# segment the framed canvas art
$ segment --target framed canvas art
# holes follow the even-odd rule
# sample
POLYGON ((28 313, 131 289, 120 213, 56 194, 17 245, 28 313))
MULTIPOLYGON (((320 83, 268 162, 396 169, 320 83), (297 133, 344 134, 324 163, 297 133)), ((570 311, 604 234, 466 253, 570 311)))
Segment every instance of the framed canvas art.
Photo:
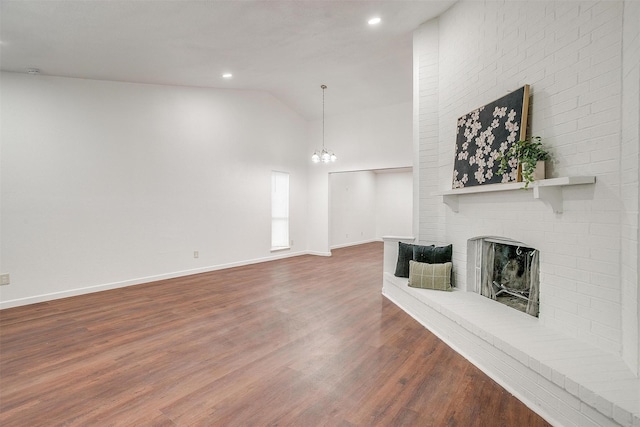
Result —
POLYGON ((515 182, 517 178, 517 161, 509 164, 510 168, 505 175, 498 174, 499 164, 498 157, 508 150, 513 143, 526 138, 526 132, 529 98, 529 85, 525 85, 501 98, 468 113, 458 119, 457 125, 456 143, 452 189, 488 184, 507 182, 515 182))

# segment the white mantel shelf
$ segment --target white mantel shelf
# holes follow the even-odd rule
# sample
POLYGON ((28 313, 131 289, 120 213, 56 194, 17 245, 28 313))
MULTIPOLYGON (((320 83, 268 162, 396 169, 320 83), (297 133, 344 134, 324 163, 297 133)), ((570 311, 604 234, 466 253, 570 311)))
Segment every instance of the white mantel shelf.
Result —
POLYGON ((563 187, 576 185, 593 184, 597 181, 595 176, 574 176, 572 177, 564 177, 540 180, 532 182, 526 190, 524 187, 524 183, 520 182, 500 184, 481 185, 433 193, 433 195, 442 197, 442 201, 450 207, 454 212, 458 212, 458 198, 463 195, 506 191, 512 191, 533 190, 533 199, 539 199, 550 205, 555 213, 563 213, 563 187))

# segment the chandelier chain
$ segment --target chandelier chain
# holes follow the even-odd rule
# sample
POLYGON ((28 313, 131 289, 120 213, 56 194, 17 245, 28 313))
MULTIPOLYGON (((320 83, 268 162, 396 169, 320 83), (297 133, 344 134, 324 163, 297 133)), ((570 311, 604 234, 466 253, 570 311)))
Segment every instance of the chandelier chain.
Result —
POLYGON ((325 147, 325 90, 327 87, 325 84, 321 85, 323 96, 323 102, 322 109, 323 115, 322 130, 322 134, 323 150, 325 147))

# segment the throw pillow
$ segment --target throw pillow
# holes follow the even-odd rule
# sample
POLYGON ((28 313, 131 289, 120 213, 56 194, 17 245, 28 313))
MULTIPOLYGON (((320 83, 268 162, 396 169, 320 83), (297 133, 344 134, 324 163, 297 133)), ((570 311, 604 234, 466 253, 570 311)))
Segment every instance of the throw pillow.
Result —
POLYGON ((397 277, 409 278, 409 261, 414 259, 415 248, 433 248, 435 245, 426 246, 416 245, 399 242, 398 253, 398 258, 396 268, 394 275, 397 277))
POLYGON ((412 259, 418 262, 433 264, 438 264, 452 262, 452 245, 438 247, 432 246, 414 246, 412 259))
POLYGON ((414 245, 401 242, 399 242, 398 251, 398 256, 396 268, 395 272, 395 276, 409 278, 409 261, 413 259, 413 249, 414 245))
POLYGON ((408 285, 416 288, 438 290, 451 291, 451 277, 452 263, 450 262, 435 264, 421 263, 412 260, 410 263, 410 269, 408 285))

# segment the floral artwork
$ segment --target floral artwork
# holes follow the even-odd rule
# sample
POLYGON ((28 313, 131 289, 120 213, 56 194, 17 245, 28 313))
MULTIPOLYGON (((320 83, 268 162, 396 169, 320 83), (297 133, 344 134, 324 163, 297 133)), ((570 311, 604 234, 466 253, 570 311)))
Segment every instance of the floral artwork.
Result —
POLYGON ((515 182, 517 178, 517 160, 509 161, 510 168, 504 176, 497 173, 500 165, 498 159, 502 153, 506 152, 514 142, 525 139, 529 92, 529 86, 526 85, 493 102, 468 113, 457 120, 456 155, 454 161, 453 182, 452 189, 488 184, 507 182, 515 182))

